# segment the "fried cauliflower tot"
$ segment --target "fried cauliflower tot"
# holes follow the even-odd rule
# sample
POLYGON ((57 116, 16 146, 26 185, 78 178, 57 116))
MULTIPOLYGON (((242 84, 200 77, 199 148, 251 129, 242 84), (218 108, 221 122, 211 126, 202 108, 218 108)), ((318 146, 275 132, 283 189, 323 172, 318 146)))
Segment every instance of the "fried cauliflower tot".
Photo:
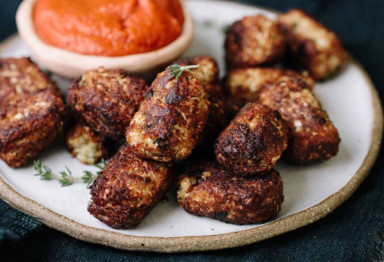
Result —
POLYGON ((287 70, 274 68, 241 68, 239 69, 233 69, 228 72, 224 82, 224 85, 230 97, 236 99, 240 101, 244 101, 244 105, 247 102, 257 102, 259 99, 260 93, 266 88, 277 82, 282 78, 291 77, 303 78, 303 80, 307 82, 309 87, 313 89, 314 83, 312 78, 308 77, 306 71, 301 74, 291 70, 287 70))
POLYGON ((307 83, 300 79, 288 79, 279 82, 269 89, 263 92, 260 97, 260 102, 275 110, 279 111, 282 117, 288 124, 290 131, 290 138, 288 147, 283 156, 289 162, 301 165, 305 165, 320 162, 330 158, 337 154, 340 141, 339 135, 337 130, 329 118, 327 113, 323 110, 320 103, 313 93, 308 87, 307 83))
POLYGON ((280 114, 264 105, 253 103, 249 103, 241 109, 237 115, 221 133, 217 139, 214 148, 217 161, 234 174, 239 175, 260 175, 270 170, 281 156, 282 152, 286 149, 288 141, 288 128, 285 122, 281 118, 280 114))
POLYGON ((87 210, 97 219, 111 227, 116 229, 123 228, 127 229, 137 226, 153 208, 157 205, 172 182, 173 174, 172 168, 166 164, 157 162, 150 160, 144 160, 133 154, 127 146, 122 146, 118 152, 108 163, 91 187, 91 202, 87 210))
POLYGON ((114 139, 118 139, 124 137, 125 131, 129 124, 133 116, 138 109, 148 90, 148 87, 143 79, 140 79, 130 75, 125 70, 112 70, 101 67, 99 68, 85 72, 79 79, 73 81, 68 91, 68 99, 71 107, 76 113, 82 117, 89 127, 104 136, 114 139))
POLYGON ((188 172, 182 175, 178 178, 178 185, 177 198, 180 205, 188 212, 195 215, 208 217, 229 223, 238 224, 248 224, 265 222, 275 217, 281 209, 281 205, 284 199, 283 190, 283 184, 279 174, 276 170, 272 169, 264 177, 248 177, 234 176, 225 169, 216 163, 213 162, 202 165, 198 165, 194 167, 188 172))
POLYGON ((284 28, 287 34, 288 48, 288 63, 296 67, 305 69, 309 71, 312 77, 316 80, 322 80, 334 74, 342 68, 346 64, 347 54, 343 47, 341 42, 337 35, 329 30, 323 25, 302 11, 295 9, 279 16, 278 21, 284 28))
POLYGON ((19 100, 17 98, 21 95, 31 95, 36 91, 48 89, 54 86, 54 83, 50 81, 46 74, 43 73, 34 62, 33 62, 27 57, 20 58, 4 58, 0 59, 0 106, 6 106, 18 103, 19 100))
POLYGON ((126 132, 126 139, 131 149, 137 156, 162 162, 170 162, 187 158, 195 147, 200 135, 204 128, 208 117, 210 104, 207 98, 207 95, 199 79, 192 73, 188 71, 184 71, 178 79, 172 77, 169 67, 164 72, 160 73, 152 84, 150 92, 142 103, 139 110, 134 116, 132 121, 126 132))
POLYGON ((70 127, 67 133, 65 138, 67 146, 73 157, 77 158, 80 161, 85 164, 93 165, 97 163, 108 156, 108 152, 104 144, 105 140, 102 136, 92 130, 91 128, 81 121, 77 121, 74 125, 70 127))
POLYGON ((202 146, 209 145, 225 125, 227 116, 226 111, 226 99, 222 87, 219 82, 219 68, 215 59, 207 55, 202 55, 179 59, 173 63, 183 66, 194 65, 199 65, 198 68, 190 70, 193 73, 199 78, 207 94, 210 105, 210 110, 206 126, 199 140, 199 145, 202 146))
POLYGON ((61 131, 67 116, 67 109, 63 101, 61 93, 53 82, 28 58, 6 58, 0 60, 0 157, 11 167, 20 167, 28 164, 37 157, 39 153, 50 145, 61 131))
POLYGON ((226 54, 225 56, 227 68, 246 67, 250 67, 268 63, 272 63, 281 60, 285 54, 286 44, 286 39, 281 26, 276 22, 262 15, 254 15, 245 17, 231 25, 227 32, 225 43, 226 54))

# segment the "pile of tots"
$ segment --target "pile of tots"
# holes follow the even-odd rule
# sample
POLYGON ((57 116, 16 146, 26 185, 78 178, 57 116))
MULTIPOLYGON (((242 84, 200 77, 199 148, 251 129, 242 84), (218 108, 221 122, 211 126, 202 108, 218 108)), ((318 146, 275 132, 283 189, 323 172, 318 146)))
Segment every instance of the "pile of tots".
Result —
POLYGON ((91 187, 91 200, 88 210, 93 216, 113 228, 131 228, 137 226, 160 200, 173 182, 177 183, 177 201, 189 213, 237 224, 259 223, 272 219, 279 213, 284 198, 282 180, 275 166, 280 158, 291 164, 307 165, 321 162, 337 155, 340 139, 337 130, 313 92, 315 81, 322 81, 340 71, 346 64, 347 56, 338 37, 318 22, 300 10, 292 10, 273 20, 261 15, 249 16, 233 23, 226 33, 225 47, 226 77, 219 79, 218 65, 212 57, 204 55, 180 59, 173 63, 181 66, 200 65, 197 69, 186 70, 176 78, 167 67, 151 84, 122 70, 99 68, 86 72, 80 77, 72 81, 68 91, 68 107, 55 83, 28 58, 0 58, 0 157, 11 167, 27 166, 64 131, 68 149, 74 157, 86 164, 94 164, 102 159, 114 154, 91 187))

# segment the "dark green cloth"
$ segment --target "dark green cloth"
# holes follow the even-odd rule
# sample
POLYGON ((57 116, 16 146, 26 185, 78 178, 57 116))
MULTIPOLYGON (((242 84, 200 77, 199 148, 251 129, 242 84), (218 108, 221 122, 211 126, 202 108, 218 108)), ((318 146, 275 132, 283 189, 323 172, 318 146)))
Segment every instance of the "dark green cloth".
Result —
MULTIPOLYGON (((0 200, 0 258, 4 260, 18 259, 23 260, 52 260, 81 261, 85 260, 116 261, 140 261, 149 260, 172 261, 202 261, 206 260, 221 261, 347 261, 383 260, 384 244, 384 156, 382 148, 378 160, 366 180, 349 200, 325 218, 311 225, 263 242, 237 248, 219 251, 177 254, 168 254, 146 253, 123 251, 79 241, 57 231, 50 229, 32 218, 17 211, 0 200)), ((248 0, 247 2, 276 9, 282 11, 295 7, 303 9, 310 13, 323 22, 330 28, 338 33, 347 48, 363 65, 368 71, 382 98, 384 97, 384 0, 335 0, 290 0, 248 0)), ((15 10, 20 0, 0 0, 0 40, 16 31, 14 21, 15 10)), ((346 85, 346 95, 349 93, 346 85)))

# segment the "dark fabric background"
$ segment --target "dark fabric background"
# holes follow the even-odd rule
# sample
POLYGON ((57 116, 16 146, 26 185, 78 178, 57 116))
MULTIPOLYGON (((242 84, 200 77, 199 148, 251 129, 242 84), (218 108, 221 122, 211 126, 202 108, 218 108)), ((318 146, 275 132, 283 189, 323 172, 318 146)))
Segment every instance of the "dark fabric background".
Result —
MULTIPOLYGON (((58 260, 81 261, 85 260, 120 261, 141 261, 148 260, 171 261, 201 261, 205 260, 222 261, 257 261, 364 261, 368 260, 375 261, 384 260, 384 158, 382 148, 378 159, 369 176, 352 197, 327 217, 311 225, 269 240, 243 247, 219 251, 176 254, 168 254, 146 253, 123 251, 79 241, 57 231, 50 229, 31 218, 17 211, 0 200, 0 260, 58 260)), ((246 2, 268 7, 282 11, 295 7, 303 9, 319 19, 340 36, 349 52, 353 54, 363 65, 369 73, 382 99, 384 95, 384 0, 311 0, 247 0, 246 2)), ((0 0, 0 41, 16 31, 14 16, 20 0, 0 0)))

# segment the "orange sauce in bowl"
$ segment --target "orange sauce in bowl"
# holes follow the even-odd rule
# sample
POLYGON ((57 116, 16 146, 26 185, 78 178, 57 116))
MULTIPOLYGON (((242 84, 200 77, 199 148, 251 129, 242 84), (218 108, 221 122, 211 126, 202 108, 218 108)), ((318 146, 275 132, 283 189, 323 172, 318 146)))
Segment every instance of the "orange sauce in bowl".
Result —
POLYGON ((33 12, 33 22, 38 36, 47 44, 81 54, 105 56, 121 56, 149 52, 162 48, 177 39, 182 33, 184 19, 182 7, 178 0, 37 0, 33 12))

